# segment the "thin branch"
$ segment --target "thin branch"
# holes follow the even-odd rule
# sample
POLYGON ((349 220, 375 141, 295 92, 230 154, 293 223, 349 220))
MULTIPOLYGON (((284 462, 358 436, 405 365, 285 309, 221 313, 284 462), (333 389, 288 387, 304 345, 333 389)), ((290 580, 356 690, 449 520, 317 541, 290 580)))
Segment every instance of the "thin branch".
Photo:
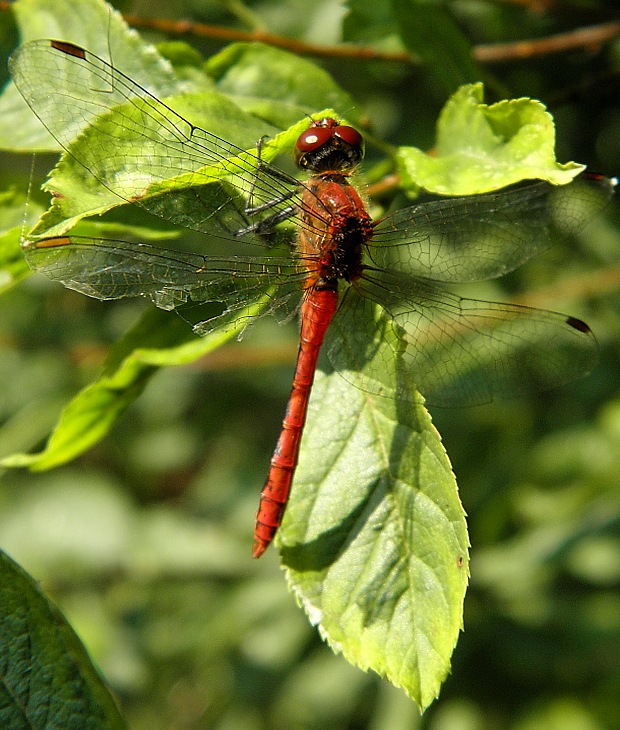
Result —
MULTIPOLYGON (((389 52, 347 44, 335 46, 309 43, 273 34, 260 30, 250 32, 223 28, 189 21, 170 21, 163 19, 146 19, 131 15, 125 15, 127 22, 136 27, 145 27, 177 35, 189 34, 232 41, 259 41, 300 54, 368 60, 368 59, 404 63, 419 63, 418 59, 405 52, 389 52)), ((473 47, 472 54, 475 59, 483 63, 495 63, 510 60, 529 58, 579 49, 598 51, 601 45, 620 35, 620 21, 579 29, 550 37, 502 44, 484 44, 473 47)))
MULTIPOLYGON (((258 29, 250 32, 199 23, 187 20, 175 21, 163 19, 149 19, 129 14, 122 17, 133 27, 156 30, 172 35, 191 35, 227 41, 259 41, 300 54, 337 58, 346 58, 364 60, 378 60, 400 63, 419 63, 418 59, 405 52, 390 52, 346 44, 336 46, 309 43, 277 35, 258 29)), ((534 57, 579 49, 598 51, 601 45, 620 35, 620 20, 600 25, 592 26, 545 38, 501 44, 484 44, 473 47, 472 56, 480 62, 487 64, 534 57)), ((0 10, 9 9, 13 3, 8 0, 0 0, 0 10)))
POLYGON ((527 7, 530 12, 539 14, 551 10, 553 7, 558 5, 558 0, 493 0, 496 2, 500 3, 520 5, 527 7))
POLYGON ((231 41, 262 42, 277 47, 283 48, 295 53, 325 57, 336 57, 362 59, 377 59, 395 62, 412 62, 412 58, 407 52, 387 52, 379 51, 369 47, 359 47, 345 44, 336 46, 310 43, 273 34, 259 29, 251 32, 225 28, 189 21, 173 21, 162 19, 147 19, 132 15, 124 15, 125 20, 132 26, 152 29, 175 35, 192 35, 231 41))
POLYGON ((511 299, 511 302, 522 305, 534 307, 552 307, 554 301, 569 299, 580 300, 601 296, 618 291, 620 287, 620 265, 614 265, 565 279, 545 288, 528 292, 511 299))
POLYGON ((475 47, 474 52, 475 58, 482 63, 491 63, 536 57, 578 49, 584 49, 595 52, 599 50, 602 44, 611 40, 620 35, 620 20, 600 25, 582 28, 569 32, 539 39, 518 41, 513 43, 480 45, 475 47))
POLYGON ((272 367, 284 364, 289 365, 295 362, 299 346, 297 341, 291 341, 272 345, 266 348, 264 344, 229 343, 187 365, 188 369, 198 369, 206 371, 219 370, 227 371, 236 367, 243 368, 272 367))
POLYGON ((400 188, 400 175, 393 173, 383 177, 380 181, 369 185, 365 189, 365 193, 370 199, 377 198, 400 188))

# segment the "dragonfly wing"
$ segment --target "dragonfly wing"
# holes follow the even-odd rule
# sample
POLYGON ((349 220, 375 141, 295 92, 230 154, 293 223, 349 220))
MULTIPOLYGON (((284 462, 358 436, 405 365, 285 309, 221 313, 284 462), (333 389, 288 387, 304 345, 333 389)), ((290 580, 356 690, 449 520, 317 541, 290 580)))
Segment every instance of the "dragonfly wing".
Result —
POLYGON ((399 397, 405 400, 415 399, 416 385, 413 372, 409 369, 399 367, 398 353, 404 342, 398 335, 390 319, 374 301, 360 294, 351 286, 346 292, 326 334, 325 341, 325 349, 329 360, 333 366, 347 381, 369 393, 389 397, 399 397))
MULTIPOLYGON (((251 223, 243 212, 244 196, 228 196, 215 207, 211 207, 211 192, 202 188, 218 185, 223 174, 251 198, 253 205, 272 200, 269 215, 290 206, 295 195, 296 181, 285 173, 263 163, 258 167, 255 150, 248 152, 194 125, 116 68, 89 52, 71 44, 47 40, 36 40, 23 45, 12 56, 9 65, 16 86, 33 111, 65 150, 107 189, 124 200, 133 202, 162 217, 205 232, 220 228, 224 219, 226 231, 232 224, 232 217, 237 230, 247 228, 251 223), (203 205, 202 218, 182 214, 175 194, 167 198, 165 186, 157 188, 157 184, 183 175, 181 185, 194 191, 186 200, 195 201, 194 210, 203 205)), ((213 94, 214 104, 226 105, 221 96, 213 94)), ((219 116, 226 116, 223 108, 219 116)))
POLYGON ((420 391, 429 404, 444 407, 481 405, 496 398, 511 397, 542 390, 567 382, 589 372, 596 363, 598 355, 596 340, 587 326, 579 320, 554 312, 509 304, 465 299, 440 289, 430 281, 387 275, 379 277, 365 277, 347 292, 342 307, 332 325, 338 331, 328 353, 334 366, 354 383, 356 379, 346 374, 360 368, 362 387, 372 392, 411 400, 415 398, 414 387, 420 391), (355 335, 349 334, 351 325, 358 327, 355 335), (373 312, 372 302, 381 306, 373 312))
POLYGON ((493 193, 435 201, 418 205, 390 214, 377 222, 374 236, 369 246, 369 258, 380 268, 448 283, 461 283, 495 278, 513 270, 534 256, 550 247, 557 232, 572 234, 580 230, 586 223, 606 206, 613 194, 616 181, 585 173, 566 186, 555 186, 543 181, 526 183, 493 193))
POLYGON ((167 250, 144 243, 136 244, 114 240, 67 236, 28 242, 24 248, 26 259, 32 268, 70 288, 97 299, 116 299, 128 297, 147 296, 160 308, 170 310, 186 302, 223 302, 228 313, 255 302, 267 294, 272 300, 266 311, 273 311, 294 299, 293 308, 301 295, 301 288, 305 273, 298 274, 290 260, 280 258, 228 257, 220 258, 167 250))

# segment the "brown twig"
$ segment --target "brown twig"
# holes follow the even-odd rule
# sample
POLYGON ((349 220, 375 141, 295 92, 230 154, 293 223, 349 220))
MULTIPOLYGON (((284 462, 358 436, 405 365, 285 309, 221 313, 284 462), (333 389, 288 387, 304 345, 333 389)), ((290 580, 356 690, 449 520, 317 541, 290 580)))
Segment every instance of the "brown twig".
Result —
POLYGON ((539 290, 531 291, 511 299, 511 302, 525 306, 540 307, 546 307, 553 306, 553 302, 565 299, 582 300, 588 298, 600 296, 617 291, 620 287, 620 264, 596 271, 592 271, 562 280, 552 285, 539 290))
POLYGON ((194 362, 187 365, 188 368, 208 371, 217 370, 227 371, 236 367, 245 368, 272 367, 284 364, 289 365, 295 362, 299 345, 295 340, 267 347, 263 344, 255 345, 235 342, 227 344, 211 353, 202 357, 194 362))
POLYGON ((569 32, 535 40, 526 40, 513 43, 480 45, 474 48, 475 59, 483 63, 490 63, 537 57, 577 49, 584 49, 592 51, 598 51, 603 43, 607 42, 620 35, 620 22, 616 21, 600 25, 582 28, 569 32))
MULTIPOLYGON (((262 30, 247 31, 225 28, 189 21, 175 21, 163 19, 150 19, 132 15, 124 15, 125 20, 134 27, 156 30, 172 35, 192 35, 228 41, 259 41, 300 54, 363 60, 379 60, 402 63, 416 63, 417 59, 406 52, 392 52, 380 51, 372 48, 344 44, 336 46, 309 43, 269 33, 262 30)), ((474 58, 483 63, 494 63, 511 60, 529 58, 576 49, 598 50, 602 44, 620 35, 620 21, 585 28, 545 38, 502 44, 489 44, 476 46, 471 50, 474 58)), ((0 10, 9 9, 13 3, 8 0, 0 0, 0 10)))
MULTIPOLYGON (((231 41, 258 41, 289 50, 295 53, 328 57, 381 60, 404 63, 416 62, 416 59, 406 52, 385 52, 366 47, 350 45, 328 46, 303 42, 258 30, 250 32, 223 28, 187 21, 170 21, 162 19, 147 19, 127 14, 124 18, 133 26, 153 29, 176 35, 189 34, 231 41)), ((471 50, 474 58, 483 63, 494 63, 511 60, 529 58, 576 49, 598 50, 602 44, 620 35, 620 22, 610 22, 605 24, 583 28, 573 31, 545 38, 502 44, 489 44, 476 46, 471 50)))
POLYGON ((189 34, 229 41, 261 42, 300 54, 361 59, 385 60, 395 62, 411 62, 412 58, 407 52, 385 52, 366 47, 361 47, 343 44, 338 46, 315 44, 297 40, 269 33, 260 29, 251 32, 224 28, 188 21, 171 21, 163 19, 147 19, 131 15, 124 15, 125 20, 132 26, 153 29, 176 35, 185 35, 189 34))
POLYGON ((495 2, 527 6, 529 11, 533 13, 541 13, 549 10, 558 4, 558 0, 495 0, 495 2))
POLYGON ((370 198, 376 198, 398 189, 400 182, 400 176, 395 172, 384 177, 378 182, 368 185, 365 189, 365 194, 370 198))

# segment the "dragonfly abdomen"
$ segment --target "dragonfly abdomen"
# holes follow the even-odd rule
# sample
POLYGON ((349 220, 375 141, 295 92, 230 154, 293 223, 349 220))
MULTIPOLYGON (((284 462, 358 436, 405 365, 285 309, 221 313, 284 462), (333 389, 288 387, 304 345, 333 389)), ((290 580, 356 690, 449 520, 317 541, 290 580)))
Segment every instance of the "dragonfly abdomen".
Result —
POLYGON ((260 557, 272 540, 281 522, 289 495, 294 472, 297 464, 300 443, 307 412, 309 398, 320 350, 326 331, 337 308, 338 302, 337 281, 319 283, 308 291, 301 308, 301 335, 293 386, 282 425, 281 433, 273 455, 267 480, 261 494, 254 535, 253 558, 260 557))

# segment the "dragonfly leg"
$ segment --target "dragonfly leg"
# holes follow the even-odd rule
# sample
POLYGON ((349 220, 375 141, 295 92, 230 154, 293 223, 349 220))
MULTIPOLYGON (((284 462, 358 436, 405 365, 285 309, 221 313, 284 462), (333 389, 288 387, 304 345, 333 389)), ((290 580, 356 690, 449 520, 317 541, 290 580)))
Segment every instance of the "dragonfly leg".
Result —
MULTIPOLYGON (((286 173, 263 162, 261 152, 266 137, 262 137, 257 143, 257 163, 256 174, 252 182, 244 209, 244 215, 253 216, 271 209, 283 203, 297 195, 299 187, 299 181, 286 173), (294 187, 258 205, 253 205, 252 201, 259 176, 264 170, 269 176, 294 187)), ((297 205, 291 205, 233 233, 237 237, 250 233, 262 234, 271 232, 274 226, 295 216, 297 209, 297 205)))
MULTIPOLYGON (((249 233, 265 234, 273 231, 274 226, 281 222, 289 219, 295 216, 297 212, 297 205, 291 205, 273 214, 242 229, 235 231, 233 235, 239 237, 249 233)), ((267 204, 260 206, 261 209, 270 207, 287 198, 283 198, 280 200, 271 201, 267 204)), ((260 210, 257 207, 254 211, 260 210)))

